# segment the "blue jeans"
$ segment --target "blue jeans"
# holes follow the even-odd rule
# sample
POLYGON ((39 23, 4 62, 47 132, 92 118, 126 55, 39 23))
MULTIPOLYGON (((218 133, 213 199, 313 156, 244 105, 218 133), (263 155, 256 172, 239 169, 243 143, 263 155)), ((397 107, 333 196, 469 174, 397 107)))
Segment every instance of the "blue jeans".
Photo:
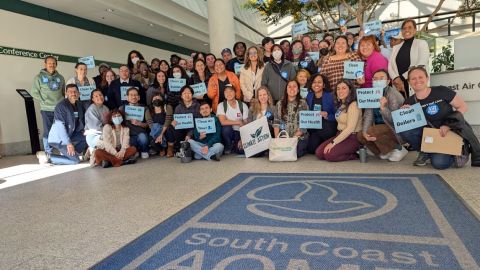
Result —
POLYGON ((143 132, 136 135, 130 135, 130 144, 131 146, 135 146, 141 153, 145 153, 144 152, 148 153, 149 149, 149 139, 147 134, 143 132))
MULTIPOLYGON (((421 151, 421 146, 423 131, 423 127, 410 130, 399 133, 403 140, 407 142, 411 145, 412 149, 417 151, 421 151)), ((446 169, 452 166, 454 162, 454 156, 446 154, 434 153, 428 153, 433 168, 441 170, 446 169)))
POLYGON ((210 157, 214 155, 218 154, 222 155, 224 147, 221 143, 216 143, 210 147, 207 154, 203 154, 201 150, 202 148, 203 147, 208 145, 196 141, 192 139, 191 138, 188 142, 190 143, 190 146, 193 152, 195 153, 194 156, 195 159, 201 159, 203 158, 210 161, 210 157))
POLYGON ((51 128, 54 121, 54 112, 52 111, 46 111, 40 110, 41 113, 43 125, 43 134, 42 138, 44 149, 45 152, 49 154, 52 152, 52 148, 48 143, 48 136, 51 128))
POLYGON ((85 136, 81 133, 74 133, 70 140, 74 147, 76 153, 72 156, 68 155, 67 145, 59 144, 52 144, 52 146, 60 151, 61 155, 50 154, 50 159, 52 164, 59 165, 72 165, 80 163, 79 155, 87 148, 87 144, 85 138, 85 136))
POLYGON ((226 150, 233 151, 239 153, 244 151, 239 151, 237 146, 239 141, 240 141, 240 133, 238 130, 234 130, 232 126, 222 126, 222 137, 225 147, 226 150))

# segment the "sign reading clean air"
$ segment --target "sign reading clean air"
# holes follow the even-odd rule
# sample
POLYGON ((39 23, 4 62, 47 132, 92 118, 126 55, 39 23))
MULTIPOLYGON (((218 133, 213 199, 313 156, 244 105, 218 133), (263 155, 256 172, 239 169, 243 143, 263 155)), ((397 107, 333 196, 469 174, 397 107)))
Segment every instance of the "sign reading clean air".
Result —
MULTIPOLYGON (((72 56, 53 53, 49 52, 45 52, 32 50, 17 48, 2 46, 0 46, 0 55, 5 55, 21 57, 39 59, 43 59, 48 56, 53 56, 57 61, 73 63, 77 63, 79 58, 78 56, 72 56)), ((97 60, 98 63, 106 63, 112 67, 117 68, 121 65, 120 64, 102 60, 97 60)))

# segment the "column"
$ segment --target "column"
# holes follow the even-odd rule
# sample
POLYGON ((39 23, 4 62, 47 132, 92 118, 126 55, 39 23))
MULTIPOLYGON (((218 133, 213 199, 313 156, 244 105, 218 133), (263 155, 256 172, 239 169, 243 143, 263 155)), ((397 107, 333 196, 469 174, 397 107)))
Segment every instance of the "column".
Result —
POLYGON ((210 49, 211 53, 221 58, 221 50, 225 48, 230 48, 232 51, 233 56, 234 54, 232 47, 235 41, 235 37, 234 18, 232 0, 207 0, 208 8, 209 39, 210 49))

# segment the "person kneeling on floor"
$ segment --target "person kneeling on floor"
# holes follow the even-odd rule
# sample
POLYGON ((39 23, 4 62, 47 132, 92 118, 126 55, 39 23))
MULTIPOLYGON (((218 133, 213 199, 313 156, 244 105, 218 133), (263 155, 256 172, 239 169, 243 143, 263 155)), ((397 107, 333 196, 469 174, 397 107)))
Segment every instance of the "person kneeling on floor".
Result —
POLYGON ((102 136, 97 143, 97 148, 95 152, 95 159, 96 165, 100 165, 104 168, 112 166, 117 167, 128 164, 132 164, 136 162, 137 150, 134 146, 130 146, 130 129, 126 125, 126 121, 123 112, 115 109, 106 117, 107 123, 103 128, 102 136))
POLYGON ((194 139, 189 139, 188 141, 193 152, 195 153, 194 156, 195 159, 202 159, 219 161, 222 153, 224 149, 224 147, 221 143, 222 126, 218 118, 212 113, 212 109, 208 102, 202 102, 200 105, 200 114, 203 118, 207 118, 211 117, 214 119, 215 127, 215 133, 198 132, 198 128, 195 128, 194 133, 194 139))
POLYGON ((86 137, 83 135, 85 126, 84 109, 79 100, 79 90, 75 84, 68 84, 66 87, 66 98, 57 104, 54 111, 54 122, 48 136, 48 144, 59 151, 62 155, 52 154, 47 154, 42 151, 36 153, 40 164, 49 163, 63 165, 69 165, 78 164, 81 160, 82 153, 87 149, 86 137))

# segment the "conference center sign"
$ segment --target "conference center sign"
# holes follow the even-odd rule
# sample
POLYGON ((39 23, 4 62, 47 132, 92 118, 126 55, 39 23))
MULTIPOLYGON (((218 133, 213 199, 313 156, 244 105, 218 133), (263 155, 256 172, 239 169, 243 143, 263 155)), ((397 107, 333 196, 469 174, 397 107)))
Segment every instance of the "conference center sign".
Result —
MULTIPOLYGON (((38 51, 18 48, 2 46, 0 46, 0 55, 4 55, 21 57, 39 59, 43 59, 48 56, 52 56, 58 60, 56 61, 75 63, 77 63, 79 58, 78 56, 72 56, 59 54, 48 52, 38 51)), ((103 62, 108 64, 113 67, 119 67, 119 64, 100 60, 95 60, 99 63, 103 62)))

